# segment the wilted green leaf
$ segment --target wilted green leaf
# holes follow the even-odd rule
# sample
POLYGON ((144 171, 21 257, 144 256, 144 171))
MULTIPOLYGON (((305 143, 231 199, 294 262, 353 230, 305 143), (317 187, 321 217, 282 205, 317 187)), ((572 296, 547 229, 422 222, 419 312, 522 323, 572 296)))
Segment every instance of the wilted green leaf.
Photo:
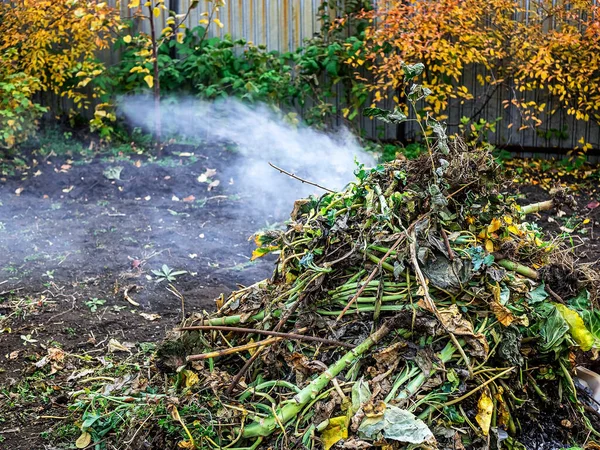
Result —
POLYGON ((380 434, 385 438, 414 444, 420 444, 432 438, 433 434, 424 422, 408 411, 399 408, 388 404, 383 415, 384 416, 368 417, 363 420, 359 428, 359 432, 372 439, 377 439, 380 434))
POLYGON ((564 336, 569 330, 569 326, 557 309, 550 303, 541 305, 535 310, 545 318, 539 331, 541 339, 541 345, 540 347, 543 352, 547 352, 561 345, 564 340, 564 336))
POLYGON ((416 63, 418 64, 411 65, 403 64, 402 67, 404 74, 405 78, 407 81, 411 80, 422 73, 424 70, 425 66, 421 63, 416 63))
POLYGON ((528 293, 529 299, 529 304, 535 304, 544 301, 548 296, 547 292, 545 290, 545 284, 543 281, 540 285, 528 293))
POLYGON ((366 108, 363 112, 366 117, 372 117, 377 118, 385 122, 397 124, 406 121, 408 118, 400 109, 399 107, 395 107, 393 111, 384 110, 380 108, 366 108))
POLYGON ((581 311, 580 314, 585 323, 586 327, 589 331, 594 337, 595 339, 600 341, 600 310, 595 310, 591 311, 587 310, 585 311, 581 311))
POLYGON ((372 394, 371 393, 368 383, 361 377, 352 387, 352 408, 353 412, 358 411, 362 405, 370 400, 372 394))

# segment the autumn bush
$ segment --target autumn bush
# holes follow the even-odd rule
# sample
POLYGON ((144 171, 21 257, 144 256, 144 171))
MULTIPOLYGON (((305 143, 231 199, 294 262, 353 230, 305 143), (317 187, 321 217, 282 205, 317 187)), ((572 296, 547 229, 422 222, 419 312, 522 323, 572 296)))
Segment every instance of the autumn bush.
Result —
POLYGON ((556 1, 546 0, 517 1, 513 0, 448 0, 420 1, 380 0, 372 11, 363 11, 358 18, 370 22, 365 31, 363 50, 346 61, 357 70, 365 66, 370 74, 367 80, 375 102, 390 97, 401 97, 403 81, 402 63, 424 62, 425 70, 420 80, 431 92, 424 109, 442 120, 446 119, 451 106, 463 103, 471 103, 474 120, 494 95, 501 94, 504 107, 515 107, 521 115, 517 125, 522 128, 539 126, 544 118, 553 115, 560 109, 579 120, 600 122, 600 7, 589 0, 556 1), (473 91, 466 77, 467 73, 476 73, 476 84, 483 87, 473 91))
POLYGON ((105 67, 98 59, 98 51, 109 48, 114 40, 116 30, 121 26, 118 11, 108 6, 106 2, 95 0, 80 1, 74 0, 21 0, 13 2, 0 2, 0 87, 5 93, 10 90, 10 99, 4 99, 0 108, 7 108, 9 102, 18 101, 19 107, 10 107, 13 117, 0 113, 6 123, 10 120, 12 125, 5 128, 0 145, 9 146, 27 137, 31 132, 19 127, 24 126, 30 131, 35 121, 42 109, 35 105, 43 101, 55 107, 52 111, 55 115, 66 113, 74 114, 95 106, 94 101, 101 93, 101 88, 94 84, 93 80, 105 71, 105 67), (60 99, 69 99, 67 111, 55 106, 61 103, 60 99))

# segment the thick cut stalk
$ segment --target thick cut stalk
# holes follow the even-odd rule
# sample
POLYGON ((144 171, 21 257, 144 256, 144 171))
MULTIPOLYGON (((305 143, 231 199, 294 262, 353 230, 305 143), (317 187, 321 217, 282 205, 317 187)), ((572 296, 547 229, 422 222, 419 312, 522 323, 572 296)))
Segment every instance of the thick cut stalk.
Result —
POLYGON ((534 270, 528 267, 512 261, 506 259, 502 259, 497 261, 498 265, 504 268, 518 273, 529 278, 534 279, 538 279, 538 273, 534 270))
POLYGON ((535 203, 521 207, 521 213, 525 215, 542 211, 546 211, 552 209, 554 205, 554 200, 548 200, 541 202, 535 203))
POLYGON ((271 434, 283 424, 284 425, 294 418, 311 400, 315 398, 324 387, 336 376, 345 369, 384 337, 392 330, 391 326, 386 323, 383 325, 367 339, 355 348, 347 353, 307 386, 294 396, 293 400, 276 410, 276 416, 272 416, 250 424, 243 429, 243 437, 247 438, 259 436, 267 436, 271 434))

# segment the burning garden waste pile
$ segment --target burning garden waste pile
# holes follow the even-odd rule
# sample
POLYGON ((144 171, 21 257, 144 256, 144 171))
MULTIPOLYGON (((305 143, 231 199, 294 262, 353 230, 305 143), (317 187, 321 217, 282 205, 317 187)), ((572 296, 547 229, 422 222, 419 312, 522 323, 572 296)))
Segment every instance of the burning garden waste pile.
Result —
MULTIPOLYGON (((575 263, 558 241, 547 241, 526 215, 565 199, 563 195, 543 204, 519 207, 514 197, 499 192, 501 170, 487 151, 468 149, 457 140, 448 140, 439 124, 434 124, 430 152, 415 160, 401 160, 356 172, 357 180, 344 190, 296 202, 286 231, 257 235, 255 257, 274 251, 281 252, 273 277, 218 300, 218 313, 192 319, 158 350, 158 365, 165 370, 177 371, 183 391, 179 403, 204 401, 215 433, 193 444, 204 448, 415 448, 558 448, 588 444, 600 435, 599 405, 577 377, 576 367, 594 360, 600 347, 597 273, 575 263)), ((398 114, 372 110, 388 121, 398 114)))

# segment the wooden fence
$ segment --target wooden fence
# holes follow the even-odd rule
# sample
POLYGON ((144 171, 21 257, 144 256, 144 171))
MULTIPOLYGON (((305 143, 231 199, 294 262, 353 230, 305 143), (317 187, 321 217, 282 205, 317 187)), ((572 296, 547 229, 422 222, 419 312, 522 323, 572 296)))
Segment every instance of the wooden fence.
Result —
MULTIPOLYGON (((490 121, 501 118, 495 134, 490 136, 492 143, 526 153, 544 149, 556 149, 564 151, 574 148, 582 138, 596 149, 600 148, 600 127, 597 123, 578 121, 561 109, 552 117, 540 116, 544 123, 536 130, 528 129, 520 131, 520 115, 514 107, 504 108, 501 101, 509 96, 499 88, 489 99, 485 92, 486 88, 478 83, 477 78, 480 68, 474 67, 471 71, 466 71, 461 83, 469 88, 476 99, 487 102, 483 105, 477 101, 462 105, 458 101, 450 104, 447 123, 450 132, 455 131, 463 116, 471 116, 472 112, 481 109, 480 117, 490 121), (559 138, 560 133, 554 131, 561 130, 566 137, 559 138), (510 123, 515 123, 511 128, 506 127, 510 123)), ((223 36, 227 33, 234 38, 243 38, 254 44, 265 44, 269 50, 287 51, 295 49, 320 30, 319 11, 321 0, 228 0, 226 5, 218 14, 224 28, 213 26, 209 32, 211 36, 223 36)), ((367 118, 359 118, 357 125, 371 138, 393 140, 398 138, 399 129, 395 126, 385 125, 367 118)), ((197 26, 202 14, 210 7, 210 3, 201 1, 188 17, 186 25, 191 28, 197 26)), ((176 11, 186 11, 191 0, 166 0, 166 6, 176 11)), ((409 123, 402 131, 404 137, 410 138, 419 133, 409 123)), ((338 110, 344 107, 342 91, 334 101, 338 110)), ((120 7, 123 17, 127 17, 130 13, 123 1, 120 7)), ((106 62, 114 62, 114 55, 107 53, 102 56, 106 62)), ((530 93, 528 100, 537 100, 541 93, 530 93)), ((530 0, 515 0, 528 8, 530 0)), ((344 0, 338 0, 338 9, 343 10, 344 0)), ((114 6, 118 4, 118 0, 108 0, 114 6)), ((551 110, 553 106, 550 98, 547 109, 551 110)), ((148 21, 141 25, 148 28, 148 21)), ((394 107, 390 104, 381 106, 394 107)), ((523 20, 529 19, 524 15, 523 20)))

